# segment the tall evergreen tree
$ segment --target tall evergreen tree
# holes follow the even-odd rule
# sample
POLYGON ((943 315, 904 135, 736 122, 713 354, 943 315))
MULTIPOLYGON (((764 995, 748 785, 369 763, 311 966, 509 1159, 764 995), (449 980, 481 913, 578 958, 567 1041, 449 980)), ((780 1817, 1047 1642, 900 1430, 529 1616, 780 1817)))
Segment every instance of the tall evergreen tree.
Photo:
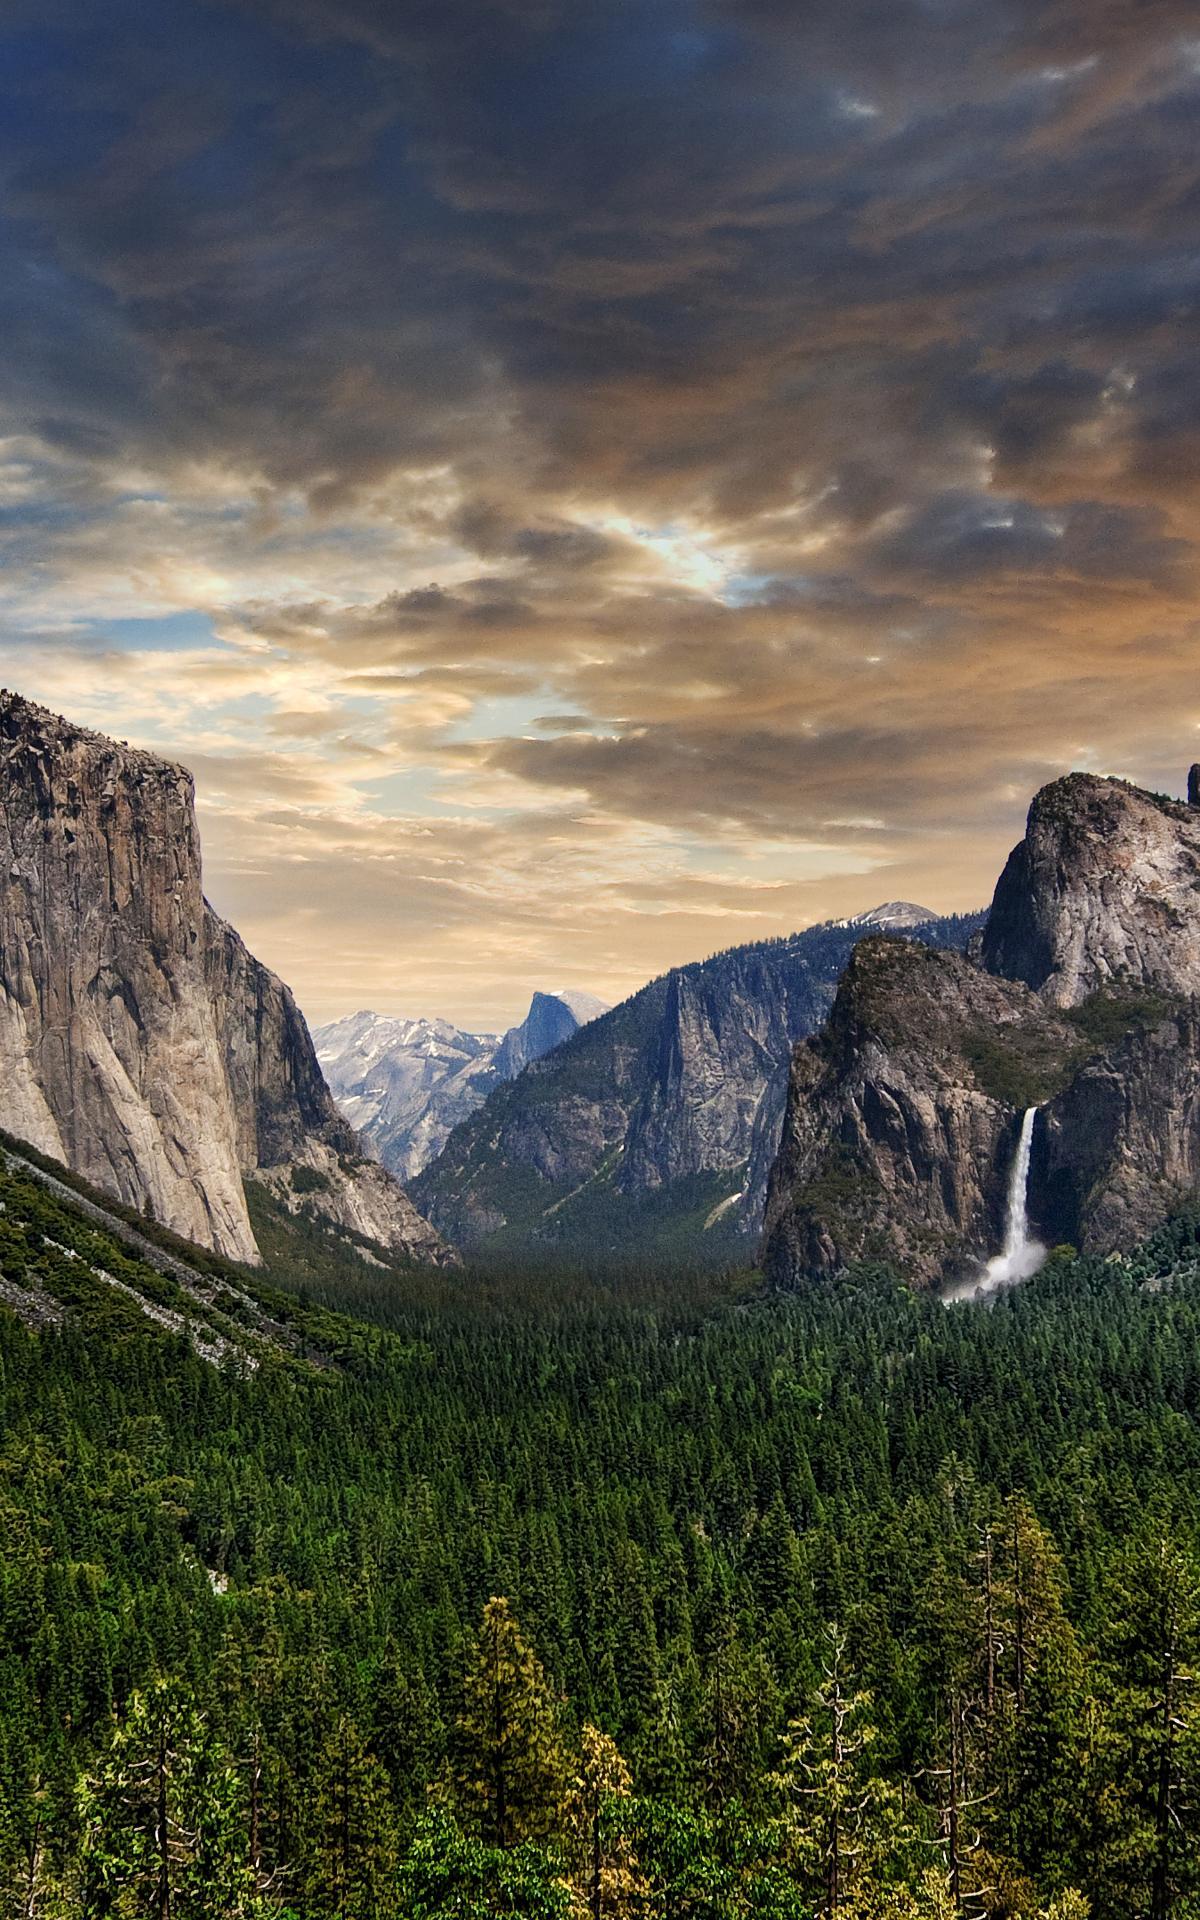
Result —
POLYGON ((386 1776, 381 1764, 367 1749, 358 1727, 348 1714, 341 1714, 329 1731, 321 1752, 313 1788, 305 1889, 310 1913, 330 1916, 330 1920, 387 1920, 395 1912, 394 1885, 396 1858, 393 1822, 386 1776))
POLYGON ((588 1920, 626 1920, 641 1910, 644 1888, 638 1863, 626 1827, 632 1788, 631 1774, 613 1739, 589 1724, 584 1725, 570 1805, 570 1814, 580 1905, 588 1920))
POLYGON ((486 1843, 503 1848, 560 1834, 564 1829, 569 1767, 562 1734, 560 1706, 548 1683, 541 1663, 523 1636, 506 1597, 493 1597, 487 1602, 468 1662, 454 1747, 455 1779, 460 1803, 477 1821, 486 1843))
POLYGON ((258 1905, 248 1862, 236 1772, 188 1693, 175 1682, 159 1681, 133 1699, 127 1716, 116 1728, 102 1762, 81 1788, 83 1835, 81 1907, 86 1920, 115 1916, 132 1920, 248 1920, 258 1905))
POLYGON ((788 1726, 783 1761, 775 1778, 788 1822, 791 1857, 821 1916, 838 1916, 873 1892, 902 1845, 900 1797, 895 1789, 878 1775, 872 1764, 876 1731, 870 1719, 871 1695, 856 1686, 847 1666, 845 1634, 833 1624, 826 1631, 823 1676, 809 1714, 788 1726))

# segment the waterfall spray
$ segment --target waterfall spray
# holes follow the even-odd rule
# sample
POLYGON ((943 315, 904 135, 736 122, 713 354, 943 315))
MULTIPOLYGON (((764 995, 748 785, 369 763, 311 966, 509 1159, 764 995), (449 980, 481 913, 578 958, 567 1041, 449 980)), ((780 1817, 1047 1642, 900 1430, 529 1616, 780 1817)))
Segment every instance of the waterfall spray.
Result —
POLYGON ((1002 1251, 987 1261, 983 1274, 977 1279, 963 1283, 945 1296, 947 1302, 984 1298, 997 1291, 1020 1284, 1034 1275, 1045 1261, 1046 1248, 1030 1236, 1028 1221, 1028 1185, 1037 1107, 1030 1107, 1024 1112, 1008 1185, 1005 1235, 1002 1251))

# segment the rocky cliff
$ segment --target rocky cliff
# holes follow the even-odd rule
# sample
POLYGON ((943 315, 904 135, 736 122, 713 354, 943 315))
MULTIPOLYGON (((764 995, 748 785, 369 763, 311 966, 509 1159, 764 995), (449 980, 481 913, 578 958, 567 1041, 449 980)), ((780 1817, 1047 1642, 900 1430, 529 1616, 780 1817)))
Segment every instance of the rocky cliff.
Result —
POLYGON ((400 1188, 366 1158, 362 1143, 334 1109, 302 1018, 286 986, 255 960, 204 900, 191 777, 185 770, 76 727, 8 691, 0 697, 0 1068, 4 1126, 124 1201, 147 1211, 185 1237, 240 1260, 257 1260, 242 1180, 260 1177, 291 1210, 302 1205, 395 1251, 436 1259, 445 1249, 400 1188))
POLYGON ((383 1165, 404 1181, 415 1177, 439 1154, 452 1130, 480 1107, 491 1092, 607 1010, 604 1002, 589 994, 568 989, 560 993, 535 992, 525 1019, 502 1035, 468 1033, 441 1019, 396 1018, 363 1011, 322 1027, 313 1034, 320 1063, 341 1110, 362 1131, 383 1165))
MULTIPOLYGON (((453 1132, 441 1154, 413 1185, 419 1204, 450 1238, 525 1251, 537 1246, 574 1247, 591 1255, 632 1249, 724 1255, 735 1249, 738 1229, 756 1233, 784 1106, 787 1068, 796 1037, 813 1031, 828 1011, 838 974, 857 941, 873 931, 874 915, 851 922, 827 923, 788 938, 741 947, 666 974, 572 1037, 489 1098, 484 1108, 453 1132)), ((915 937, 962 944, 978 924, 978 917, 937 922, 927 917, 915 937)), ((877 911, 919 916, 919 909, 894 906, 877 911)))
POLYGON ((505 1033, 497 1049, 494 1062, 496 1073, 501 1080, 512 1080, 530 1063, 541 1058, 566 1041, 579 1029, 608 1010, 606 1003, 587 993, 568 991, 557 993, 535 991, 525 1020, 505 1033))
POLYGON ((994 979, 961 954, 915 949, 908 943, 880 936, 860 944, 850 961, 826 1029, 794 1054, 783 1137, 770 1182, 765 1225, 769 1270, 778 1283, 868 1260, 885 1262, 918 1283, 960 1277, 995 1250, 1001 1236, 1006 1183, 1020 1111, 1058 1086, 1079 1055, 1079 1031, 1023 985, 994 979))
POLYGON ((1139 790, 1119 781, 1075 773, 1041 790, 1031 805, 1025 838, 1013 851, 998 884, 983 937, 982 962, 993 973, 1026 982, 1054 1005, 1070 1007, 1104 986, 1154 987, 1191 996, 1200 991, 1200 808, 1139 790))
POLYGON ((979 962, 882 940, 860 946, 841 984, 827 1031, 793 1059, 782 1146, 770 1180, 763 1259, 774 1282, 785 1286, 865 1260, 882 1260, 920 1285, 962 1278, 999 1246, 1008 1173, 1023 1109, 1037 1105, 1028 1198, 1032 1224, 1046 1242, 1070 1241, 1090 1251, 1129 1247, 1195 1195, 1200 1181, 1200 1056, 1196 996, 1200 991, 1200 810, 1114 781, 1074 774, 1045 788, 1032 802, 1026 835, 1005 865, 979 946, 979 962))

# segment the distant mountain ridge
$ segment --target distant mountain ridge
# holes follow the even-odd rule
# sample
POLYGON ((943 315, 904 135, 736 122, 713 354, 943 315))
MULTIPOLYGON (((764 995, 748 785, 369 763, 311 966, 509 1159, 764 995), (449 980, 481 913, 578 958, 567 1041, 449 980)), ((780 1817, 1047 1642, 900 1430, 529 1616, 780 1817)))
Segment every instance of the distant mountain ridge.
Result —
POLYGON ((364 1010, 316 1029, 313 1036, 320 1064, 343 1114, 365 1135, 384 1166, 404 1181, 413 1178, 438 1155, 453 1128, 483 1104, 490 1092, 576 1032, 578 1028, 607 1011, 607 1003, 582 990, 568 989, 551 993, 535 992, 525 1020, 502 1035, 470 1033, 442 1019, 389 1017, 364 1010))
POLYGON ((908 901, 889 901, 861 914, 831 924, 864 930, 900 932, 914 929, 927 924, 936 917, 928 909, 908 901))
POLYGON ((794 1042, 820 1025, 832 1001, 837 979, 857 942, 875 930, 874 914, 904 914, 915 938, 933 944, 963 946, 981 925, 981 914, 940 918, 900 902, 849 922, 827 922, 798 934, 744 946, 668 972, 577 1033, 489 1096, 482 1108, 454 1129, 441 1153, 412 1183, 420 1204, 451 1241, 516 1253, 567 1247, 602 1256, 635 1247, 716 1255, 757 1231, 785 1105, 788 1066, 794 1042))

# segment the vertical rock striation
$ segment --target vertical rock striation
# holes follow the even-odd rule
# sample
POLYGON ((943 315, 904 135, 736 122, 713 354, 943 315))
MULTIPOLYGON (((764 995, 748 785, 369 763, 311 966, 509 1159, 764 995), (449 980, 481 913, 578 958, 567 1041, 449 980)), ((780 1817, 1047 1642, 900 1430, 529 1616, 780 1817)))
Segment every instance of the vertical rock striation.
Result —
POLYGON ((436 1257, 442 1245, 399 1188, 362 1156, 360 1142, 332 1107, 302 1018, 287 988, 253 958, 204 900, 192 778, 184 769, 79 728, 10 692, 0 695, 0 1083, 5 1127, 198 1244, 246 1262, 259 1258, 246 1208, 243 1176, 257 1172, 282 1191, 296 1165, 313 1169, 316 1210, 396 1251, 436 1257))
POLYGON ((1200 769, 1191 769, 1188 805, 1111 780, 1075 773, 1044 788, 1032 802, 1025 836, 1004 867, 979 947, 979 967, 954 955, 862 946, 840 986, 827 1035, 795 1056, 781 1151, 771 1181, 763 1259, 782 1286, 877 1256, 921 1284, 957 1277, 994 1247, 1005 1170, 1022 1108, 1038 1104, 1029 1185, 1030 1217, 1040 1238, 1102 1252, 1130 1247, 1200 1191, 1200 769))

